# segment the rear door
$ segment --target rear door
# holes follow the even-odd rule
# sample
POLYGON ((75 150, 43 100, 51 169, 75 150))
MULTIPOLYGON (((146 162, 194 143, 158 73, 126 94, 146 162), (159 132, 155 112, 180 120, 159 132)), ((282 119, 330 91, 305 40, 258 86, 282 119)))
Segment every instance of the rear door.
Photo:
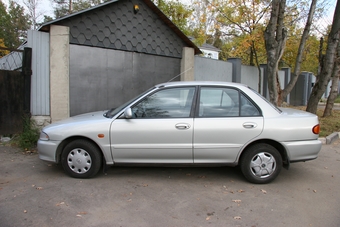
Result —
POLYGON ((169 88, 158 91, 148 96, 132 107, 133 119, 117 119, 112 123, 111 130, 112 152, 115 163, 193 163, 193 150, 192 146, 193 134, 193 118, 192 107, 195 91, 195 87, 181 87, 179 88, 169 88))
POLYGON ((194 136, 193 140, 194 152, 194 163, 234 163, 239 152, 243 145, 260 134, 263 128, 263 118, 260 109, 246 96, 236 89, 224 87, 201 87, 199 93, 198 109, 194 121, 194 136))

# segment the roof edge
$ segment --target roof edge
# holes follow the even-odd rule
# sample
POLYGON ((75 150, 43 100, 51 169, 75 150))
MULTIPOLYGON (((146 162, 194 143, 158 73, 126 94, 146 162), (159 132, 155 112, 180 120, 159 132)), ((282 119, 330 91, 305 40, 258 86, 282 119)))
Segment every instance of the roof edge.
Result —
MULTIPOLYGON (((188 46, 194 49, 194 51, 195 55, 202 54, 201 50, 176 26, 151 0, 142 0, 146 5, 158 15, 160 19, 176 33, 188 46)), ((112 0, 87 9, 82 10, 63 17, 47 22, 43 24, 36 30, 41 31, 49 32, 50 28, 50 25, 63 20, 73 17, 91 10, 92 10, 120 1, 118 0, 112 0)))

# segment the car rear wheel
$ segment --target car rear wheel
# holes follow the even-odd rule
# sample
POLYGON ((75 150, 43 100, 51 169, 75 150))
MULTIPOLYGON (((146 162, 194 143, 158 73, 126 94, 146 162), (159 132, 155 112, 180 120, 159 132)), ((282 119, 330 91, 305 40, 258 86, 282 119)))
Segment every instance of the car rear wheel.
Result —
POLYGON ((257 144, 252 146, 247 149, 241 159, 240 163, 242 172, 246 179, 250 182, 258 184, 263 184, 268 183, 272 181, 277 177, 280 172, 282 168, 282 158, 279 152, 272 146, 268 144, 262 144, 257 144))
POLYGON ((89 141, 80 139, 81 140, 75 140, 66 145, 62 153, 61 157, 61 161, 63 168, 67 174, 72 177, 79 178, 89 178, 95 176, 98 172, 102 165, 102 157, 100 152, 98 148, 94 144, 89 141))

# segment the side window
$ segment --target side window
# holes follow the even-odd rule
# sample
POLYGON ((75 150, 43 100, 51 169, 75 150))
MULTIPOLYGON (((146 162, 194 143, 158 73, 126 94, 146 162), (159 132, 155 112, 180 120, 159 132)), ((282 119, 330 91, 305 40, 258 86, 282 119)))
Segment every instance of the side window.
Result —
POLYGON ((249 101, 247 97, 245 97, 242 93, 241 96, 241 109, 240 107, 241 116, 260 116, 260 113, 258 109, 254 106, 252 102, 249 101))
POLYGON ((195 89, 194 87, 186 87, 182 88, 175 88, 165 89, 157 92, 146 97, 136 105, 132 107, 132 111, 134 118, 185 118, 189 117, 192 105, 195 89))
POLYGON ((199 114, 198 112, 199 117, 222 117, 235 116, 239 116, 239 92, 235 89, 207 87, 202 87, 200 93, 200 99, 199 114))

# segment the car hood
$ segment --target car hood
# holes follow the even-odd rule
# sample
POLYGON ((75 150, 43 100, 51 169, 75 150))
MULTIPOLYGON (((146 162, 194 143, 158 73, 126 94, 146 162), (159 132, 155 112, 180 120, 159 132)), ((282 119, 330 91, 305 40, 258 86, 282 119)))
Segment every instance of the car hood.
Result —
POLYGON ((71 123, 78 123, 100 120, 101 120, 106 118, 102 115, 107 111, 99 111, 95 112, 92 112, 78 115, 71 117, 55 122, 50 125, 49 124, 46 128, 49 126, 53 126, 66 124, 71 123))
POLYGON ((53 135, 60 135, 67 136, 68 134, 81 135, 88 131, 93 131, 97 128, 108 130, 108 128, 112 119, 104 117, 103 115, 106 111, 100 111, 96 112, 93 112, 79 115, 55 122, 43 128, 43 132, 53 135))

